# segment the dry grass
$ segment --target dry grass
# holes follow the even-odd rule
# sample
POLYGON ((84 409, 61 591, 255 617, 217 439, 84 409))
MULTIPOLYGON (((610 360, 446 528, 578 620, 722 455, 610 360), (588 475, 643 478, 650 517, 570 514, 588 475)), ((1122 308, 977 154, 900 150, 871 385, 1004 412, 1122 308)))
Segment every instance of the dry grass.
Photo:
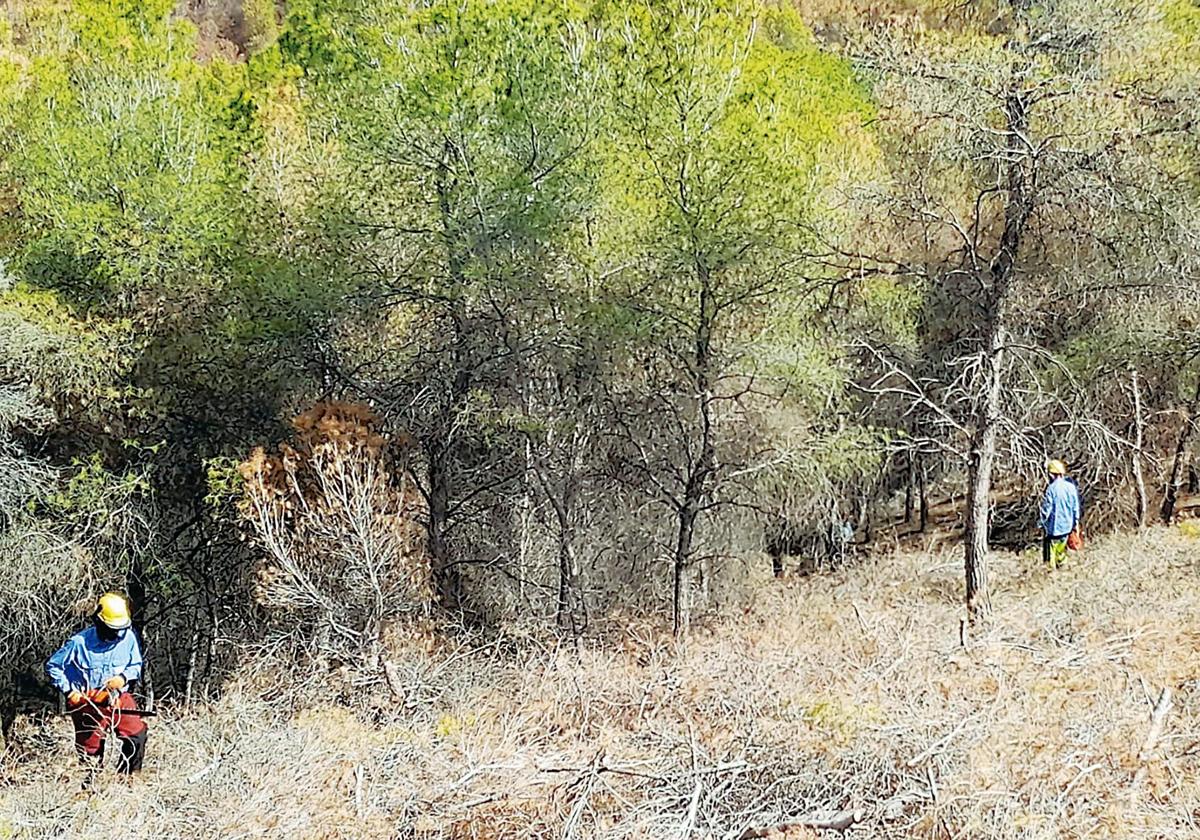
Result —
MULTIPOLYGON (((619 635, 577 651, 510 637, 488 645, 395 654, 406 701, 395 701, 379 679, 360 688, 367 700, 352 711, 310 696, 301 711, 285 707, 250 673, 216 705, 160 720, 153 730, 147 771, 131 790, 107 777, 91 795, 78 794, 65 722, 22 724, 28 760, 8 763, 0 794, 0 837, 74 837, 111 824, 128 837, 461 838, 520 837, 736 837, 745 829, 818 809, 863 808, 867 819, 851 836, 934 838, 1194 838, 1200 835, 1200 722, 1198 718, 1200 541, 1182 531, 1158 531, 1096 543, 1084 561, 1052 576, 1038 568, 1037 558, 1000 555, 995 560, 997 618, 964 649, 959 646, 959 557, 953 548, 902 551, 839 575, 778 584, 762 580, 753 609, 710 623, 680 651, 655 627, 628 621, 619 635), (1156 753, 1139 760, 1153 701, 1168 686, 1176 698, 1156 753)), ((348 691, 337 674, 330 694, 348 691)))

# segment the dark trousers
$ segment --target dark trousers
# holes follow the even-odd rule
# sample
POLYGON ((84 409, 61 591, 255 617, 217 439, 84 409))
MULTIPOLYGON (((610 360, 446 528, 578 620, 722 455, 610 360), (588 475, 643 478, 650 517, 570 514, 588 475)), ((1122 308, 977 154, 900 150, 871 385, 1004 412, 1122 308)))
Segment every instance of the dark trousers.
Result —
MULTIPOLYGON (((117 736, 121 749, 121 755, 117 763, 117 772, 125 774, 139 772, 142 768, 149 729, 144 727, 141 732, 130 736, 117 736)), ((100 742, 99 750, 92 756, 81 750, 79 752, 81 761, 88 763, 95 761, 98 766, 102 765, 107 738, 100 742)))

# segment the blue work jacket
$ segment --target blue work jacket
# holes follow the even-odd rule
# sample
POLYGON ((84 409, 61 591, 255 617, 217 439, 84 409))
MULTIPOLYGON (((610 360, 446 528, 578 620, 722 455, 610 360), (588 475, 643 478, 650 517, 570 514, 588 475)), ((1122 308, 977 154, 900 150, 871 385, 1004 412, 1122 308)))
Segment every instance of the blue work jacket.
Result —
POLYGON ((1074 483, 1061 476, 1054 479, 1046 488, 1040 507, 1039 527, 1050 537, 1062 537, 1070 534, 1079 523, 1081 514, 1081 504, 1078 490, 1074 483))
POLYGON ((105 643, 99 637, 95 627, 91 626, 73 635, 46 663, 45 670, 51 682, 64 694, 76 689, 83 692, 101 688, 108 679, 120 675, 128 682, 140 678, 143 662, 141 647, 134 631, 128 628, 122 631, 115 641, 105 643))

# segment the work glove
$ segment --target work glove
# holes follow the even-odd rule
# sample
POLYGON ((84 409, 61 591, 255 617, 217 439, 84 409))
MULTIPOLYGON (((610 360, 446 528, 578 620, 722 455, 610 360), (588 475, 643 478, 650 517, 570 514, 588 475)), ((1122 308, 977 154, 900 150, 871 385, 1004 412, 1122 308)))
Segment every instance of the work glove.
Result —
POLYGON ((88 693, 88 698, 97 706, 105 704, 109 699, 110 695, 108 689, 98 689, 88 693))
POLYGON ((84 703, 85 697, 79 690, 71 690, 66 696, 67 705, 72 707, 80 705, 84 703))
POLYGON ((104 688, 112 692, 118 692, 125 687, 127 683, 126 679, 119 674, 108 679, 104 684, 104 688))

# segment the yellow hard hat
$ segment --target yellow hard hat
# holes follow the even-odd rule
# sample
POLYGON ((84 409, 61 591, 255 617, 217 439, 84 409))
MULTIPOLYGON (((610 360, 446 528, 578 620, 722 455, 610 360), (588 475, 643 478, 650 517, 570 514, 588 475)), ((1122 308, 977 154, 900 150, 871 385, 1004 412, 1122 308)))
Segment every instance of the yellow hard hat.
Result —
POLYGON ((1047 462, 1046 468, 1049 473, 1053 475, 1058 475, 1065 476, 1068 471, 1064 462, 1060 460, 1055 459, 1047 462))
POLYGON ((99 620, 107 626, 113 629, 123 629, 130 626, 131 620, 128 606, 126 601, 120 594, 110 592, 100 596, 96 615, 99 620))

